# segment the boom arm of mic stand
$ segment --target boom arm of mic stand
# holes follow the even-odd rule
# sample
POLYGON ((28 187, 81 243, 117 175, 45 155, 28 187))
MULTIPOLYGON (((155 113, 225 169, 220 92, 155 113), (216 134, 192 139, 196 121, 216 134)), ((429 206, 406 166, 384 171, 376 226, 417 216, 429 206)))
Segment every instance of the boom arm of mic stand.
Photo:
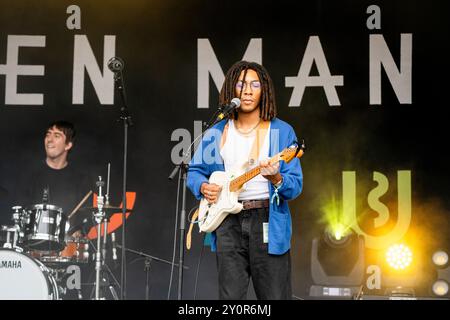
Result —
POLYGON ((216 112, 213 117, 210 121, 205 127, 205 128, 200 135, 196 137, 189 147, 186 153, 185 153, 181 162, 175 166, 168 178, 169 180, 173 180, 173 179, 177 174, 180 168, 180 167, 184 166, 187 173, 188 166, 187 161, 191 151, 191 149, 195 143, 196 142, 201 138, 203 138, 204 134, 213 126, 221 120, 216 118, 216 115, 224 109, 221 106, 216 112))
POLYGON ((121 119, 127 122, 128 126, 132 126, 133 122, 128 110, 125 89, 122 70, 114 73, 114 78, 115 82, 117 85, 117 89, 119 92, 121 97, 122 103, 122 107, 120 108, 121 114, 121 119))

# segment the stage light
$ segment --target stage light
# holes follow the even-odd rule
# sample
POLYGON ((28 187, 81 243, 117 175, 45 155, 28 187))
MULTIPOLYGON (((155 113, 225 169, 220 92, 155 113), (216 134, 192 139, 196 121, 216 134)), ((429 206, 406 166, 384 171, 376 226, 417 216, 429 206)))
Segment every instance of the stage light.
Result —
POLYGON ((345 238, 347 238, 351 233, 351 232, 350 228, 344 226, 343 224, 338 223, 334 225, 333 224, 328 227, 326 231, 326 233, 329 239, 337 244, 340 244, 345 242, 345 238))
POLYGON ((405 269, 411 264, 412 260, 412 253, 410 249, 405 245, 401 244, 395 244, 388 248, 387 252, 386 253, 386 259, 389 265, 393 268, 397 270, 403 270, 405 269))
POLYGON ((433 293, 437 296, 443 296, 447 295, 448 291, 449 291, 449 287, 447 282, 443 280, 438 280, 433 284, 432 289, 433 293))
POLYGON ((444 295, 447 299, 450 295, 449 294, 450 272, 449 259, 447 252, 440 250, 436 250, 433 254, 431 259, 433 263, 436 270, 436 277, 432 280, 435 280, 431 287, 431 290, 434 295, 438 297, 444 297, 444 295))
POLYGON ((311 261, 311 273, 314 284, 310 288, 310 296, 315 297, 342 298, 350 299, 360 290, 365 274, 365 245, 364 238, 347 228, 327 228, 320 237, 314 238, 312 242, 311 261))
POLYGON ((432 259, 433 262, 436 266, 441 267, 445 266, 448 262, 448 255, 446 252, 442 251, 437 251, 433 254, 432 259))
POLYGON ((324 241, 329 245, 336 248, 346 246, 347 244, 351 239, 352 232, 347 228, 340 224, 335 226, 330 226, 330 227, 326 229, 324 236, 324 241))

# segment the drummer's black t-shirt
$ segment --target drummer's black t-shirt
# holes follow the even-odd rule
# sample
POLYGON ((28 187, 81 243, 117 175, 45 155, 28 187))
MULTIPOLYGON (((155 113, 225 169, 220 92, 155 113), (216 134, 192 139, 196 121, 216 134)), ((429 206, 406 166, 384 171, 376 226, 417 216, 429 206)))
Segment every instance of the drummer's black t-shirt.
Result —
MULTIPOLYGON (((45 161, 41 161, 40 165, 32 173, 21 200, 22 206, 25 207, 43 203, 44 189, 48 187, 48 204, 62 208, 64 214, 68 216, 91 189, 91 184, 87 175, 83 173, 81 168, 76 168, 69 162, 67 166, 62 169, 57 170, 48 166, 45 161)), ((82 206, 92 206, 90 202, 92 198, 89 198, 82 206)))

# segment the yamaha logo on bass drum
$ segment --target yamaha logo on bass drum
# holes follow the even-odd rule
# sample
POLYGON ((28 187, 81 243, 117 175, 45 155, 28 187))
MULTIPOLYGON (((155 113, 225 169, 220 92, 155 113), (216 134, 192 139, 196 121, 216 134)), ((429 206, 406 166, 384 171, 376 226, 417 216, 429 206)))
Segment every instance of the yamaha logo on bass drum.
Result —
POLYGON ((0 269, 17 269, 22 268, 21 261, 15 260, 0 260, 0 269))

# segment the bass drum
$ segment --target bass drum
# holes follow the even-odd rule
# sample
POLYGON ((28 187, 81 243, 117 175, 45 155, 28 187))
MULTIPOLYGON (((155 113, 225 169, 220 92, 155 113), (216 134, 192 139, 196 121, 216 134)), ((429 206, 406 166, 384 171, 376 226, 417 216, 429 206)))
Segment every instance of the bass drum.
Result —
POLYGON ((14 250, 4 249, 0 249, 0 300, 59 300, 58 287, 56 281, 48 268, 39 261, 27 255, 14 250))

